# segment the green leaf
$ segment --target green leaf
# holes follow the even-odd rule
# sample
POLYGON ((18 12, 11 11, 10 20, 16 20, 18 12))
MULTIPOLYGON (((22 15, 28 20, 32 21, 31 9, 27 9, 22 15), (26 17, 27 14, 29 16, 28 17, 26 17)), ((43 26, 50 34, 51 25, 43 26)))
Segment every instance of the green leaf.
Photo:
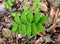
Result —
POLYGON ((45 33, 45 29, 41 23, 39 23, 38 25, 37 23, 38 30, 43 33, 45 33))
POLYGON ((28 10, 29 7, 26 5, 23 6, 24 11, 28 10))
POLYGON ((32 26, 32 33, 35 37, 37 34, 37 28, 35 24, 34 23, 30 26, 32 26))
POLYGON ((25 35, 26 35, 26 25, 24 24, 22 24, 22 34, 25 35))
POLYGON ((34 22, 37 23, 39 22, 41 15, 40 11, 39 13, 38 11, 34 16, 34 22))
POLYGON ((13 3, 11 2, 7 3, 10 5, 8 6, 13 6, 13 3))
POLYGON ((15 33, 17 31, 17 27, 13 27, 11 31, 13 33, 15 33))
POLYGON ((13 4, 11 0, 7 0, 7 2, 9 5, 10 6, 14 5, 13 4))
POLYGON ((33 12, 31 11, 30 10, 27 16, 28 23, 29 21, 31 23, 33 20, 33 12))
POLYGON ((19 25, 14 21, 12 21, 12 26, 17 27, 19 25))
POLYGON ((16 16, 16 12, 11 13, 12 16, 15 17, 16 16))
POLYGON ((18 25, 17 33, 20 34, 22 30, 22 24, 20 22, 20 25, 18 25))
POLYGON ((26 15, 30 12, 28 11, 24 11, 23 10, 22 15, 26 15))
POLYGON ((14 0, 11 1, 14 2, 14 0))
POLYGON ((30 37, 31 35, 31 24, 27 24, 27 36, 30 37))
POLYGON ((46 16, 42 16, 40 19, 40 23, 42 24, 46 22, 48 19, 48 17, 46 16))
POLYGON ((6 2, 6 7, 9 8, 8 2, 7 4, 6 2))
POLYGON ((40 2, 40 0, 34 0, 36 4, 40 2))
POLYGON ((26 15, 22 14, 21 16, 21 20, 23 23, 27 23, 27 19, 26 15))
POLYGON ((16 14, 14 18, 14 19, 19 25, 21 22, 21 20, 18 14, 16 14))
POLYGON ((39 12, 39 8, 38 7, 34 10, 37 12, 39 12))
POLYGON ((32 11, 36 9, 37 6, 34 2, 31 10, 32 10, 32 11))

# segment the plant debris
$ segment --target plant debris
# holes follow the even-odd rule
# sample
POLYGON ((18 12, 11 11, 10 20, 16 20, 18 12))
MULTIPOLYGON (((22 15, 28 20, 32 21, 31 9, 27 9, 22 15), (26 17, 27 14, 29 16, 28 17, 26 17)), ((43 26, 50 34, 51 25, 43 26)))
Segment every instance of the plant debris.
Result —
MULTIPOLYGON (((23 9, 23 6, 26 4, 29 8, 30 10, 33 5, 33 0, 16 0, 12 3, 14 3, 12 7, 14 9, 10 10, 9 9, 5 7, 6 0, 0 0, 0 44, 60 44, 60 2, 57 2, 60 0, 56 1, 58 0, 44 0, 44 2, 39 2, 41 3, 37 4, 41 6, 40 11, 42 14, 42 16, 46 16, 44 15, 48 16, 48 21, 43 24, 45 29, 45 34, 39 32, 38 30, 37 35, 36 37, 32 36, 31 36, 29 40, 27 36, 23 36, 20 32, 20 34, 14 33, 14 35, 11 31, 12 27, 12 20, 15 19, 11 16, 11 12, 18 12, 22 13, 23 9)), ((35 11, 32 12, 35 14, 35 11)))

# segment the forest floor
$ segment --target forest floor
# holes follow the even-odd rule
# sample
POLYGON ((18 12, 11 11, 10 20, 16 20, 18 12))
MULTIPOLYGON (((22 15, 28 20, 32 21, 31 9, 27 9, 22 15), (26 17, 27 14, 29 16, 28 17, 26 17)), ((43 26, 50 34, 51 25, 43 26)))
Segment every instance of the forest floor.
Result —
MULTIPOLYGON (((46 34, 40 33, 38 32, 37 36, 35 37, 31 37, 29 41, 29 38, 28 40, 26 36, 22 36, 20 33, 17 38, 17 35, 16 37, 17 34, 12 34, 11 31, 12 26, 11 22, 12 20, 12 16, 10 14, 11 11, 7 10, 4 5, 4 2, 7 0, 0 0, 0 44, 60 44, 60 5, 59 4, 55 4, 53 3, 57 0, 43 0, 45 1, 40 3, 42 7, 40 10, 42 14, 48 16, 48 20, 44 25, 44 26, 46 30, 46 34)), ((25 4, 27 4, 29 6, 31 3, 32 5, 32 0, 27 1, 27 0, 22 1, 24 0, 16 0, 16 1, 13 7, 14 8, 13 11, 17 11, 15 12, 19 11, 17 12, 22 11, 22 8, 19 8, 25 4), (17 7, 17 5, 18 5, 18 6, 17 7)))

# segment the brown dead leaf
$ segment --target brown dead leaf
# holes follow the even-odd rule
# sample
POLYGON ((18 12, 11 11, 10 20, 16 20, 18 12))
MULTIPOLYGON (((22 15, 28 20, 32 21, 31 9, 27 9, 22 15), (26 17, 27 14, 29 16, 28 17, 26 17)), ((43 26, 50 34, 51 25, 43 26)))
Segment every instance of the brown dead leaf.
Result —
POLYGON ((12 35, 11 31, 9 29, 3 28, 2 33, 4 37, 12 39, 13 36, 12 35))
POLYGON ((60 43, 60 34, 57 36, 56 43, 60 43))
POLYGON ((45 3, 41 2, 39 3, 41 6, 40 10, 44 12, 47 12, 48 10, 48 8, 45 3))
POLYGON ((0 39, 0 44, 4 43, 3 42, 3 39, 1 37, 0 39))
POLYGON ((53 3, 57 0, 47 0, 51 5, 53 3))

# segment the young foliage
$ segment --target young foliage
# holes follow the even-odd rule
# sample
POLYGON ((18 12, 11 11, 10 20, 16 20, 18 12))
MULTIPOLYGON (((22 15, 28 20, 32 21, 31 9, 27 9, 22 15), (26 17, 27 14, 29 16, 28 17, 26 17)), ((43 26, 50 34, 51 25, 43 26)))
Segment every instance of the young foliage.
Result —
POLYGON ((33 12, 31 11, 30 10, 27 16, 28 23, 29 21, 31 23, 33 20, 33 12))
POLYGON ((42 16, 44 17, 41 17, 39 22, 42 24, 44 24, 48 18, 47 16, 42 16))
POLYGON ((37 12, 34 16, 34 22, 37 23, 39 22, 41 16, 41 12, 37 12))
POLYGON ((21 16, 21 20, 24 24, 25 23, 27 22, 27 18, 25 14, 22 14, 21 16))
POLYGON ((12 24, 13 26, 11 31, 14 33, 16 32, 18 24, 14 21, 12 21, 12 24))
POLYGON ((27 31, 26 27, 28 27, 24 24, 22 24, 22 34, 25 35, 26 35, 26 29, 27 31))
POLYGON ((19 25, 21 22, 21 20, 18 15, 15 15, 14 19, 19 25))
POLYGON ((29 38, 31 36, 31 32, 32 28, 31 30, 31 24, 27 24, 27 28, 26 26, 27 30, 26 32, 28 33, 26 33, 29 38))
POLYGON ((32 33, 35 37, 37 33, 37 28, 36 24, 32 23, 31 25, 32 31, 32 33))
POLYGON ((21 24, 17 26, 18 28, 16 32, 19 34, 21 33, 22 29, 22 24, 20 23, 21 24))
POLYGON ((40 23, 38 23, 37 26, 39 31, 43 33, 45 33, 45 30, 42 24, 40 23))
POLYGON ((7 0, 6 5, 7 8, 11 10, 12 8, 10 7, 14 5, 13 4, 14 0, 7 0))
POLYGON ((43 33, 45 33, 45 27, 44 29, 43 24, 47 21, 48 17, 46 16, 42 16, 40 11, 39 13, 39 6, 37 6, 37 5, 40 0, 35 0, 34 4, 33 5, 31 10, 28 9, 30 8, 26 5, 23 6, 23 12, 22 13, 18 13, 14 12, 10 14, 14 17, 14 21, 12 21, 12 27, 13 25, 12 30, 13 33, 16 32, 19 34, 22 33, 22 35, 27 35, 28 37, 28 38, 33 35, 34 36, 38 35, 37 34, 37 31, 39 31, 43 33), (34 9, 36 11, 37 12, 33 14, 34 9), (36 9, 36 7, 37 7, 37 8, 36 9))

